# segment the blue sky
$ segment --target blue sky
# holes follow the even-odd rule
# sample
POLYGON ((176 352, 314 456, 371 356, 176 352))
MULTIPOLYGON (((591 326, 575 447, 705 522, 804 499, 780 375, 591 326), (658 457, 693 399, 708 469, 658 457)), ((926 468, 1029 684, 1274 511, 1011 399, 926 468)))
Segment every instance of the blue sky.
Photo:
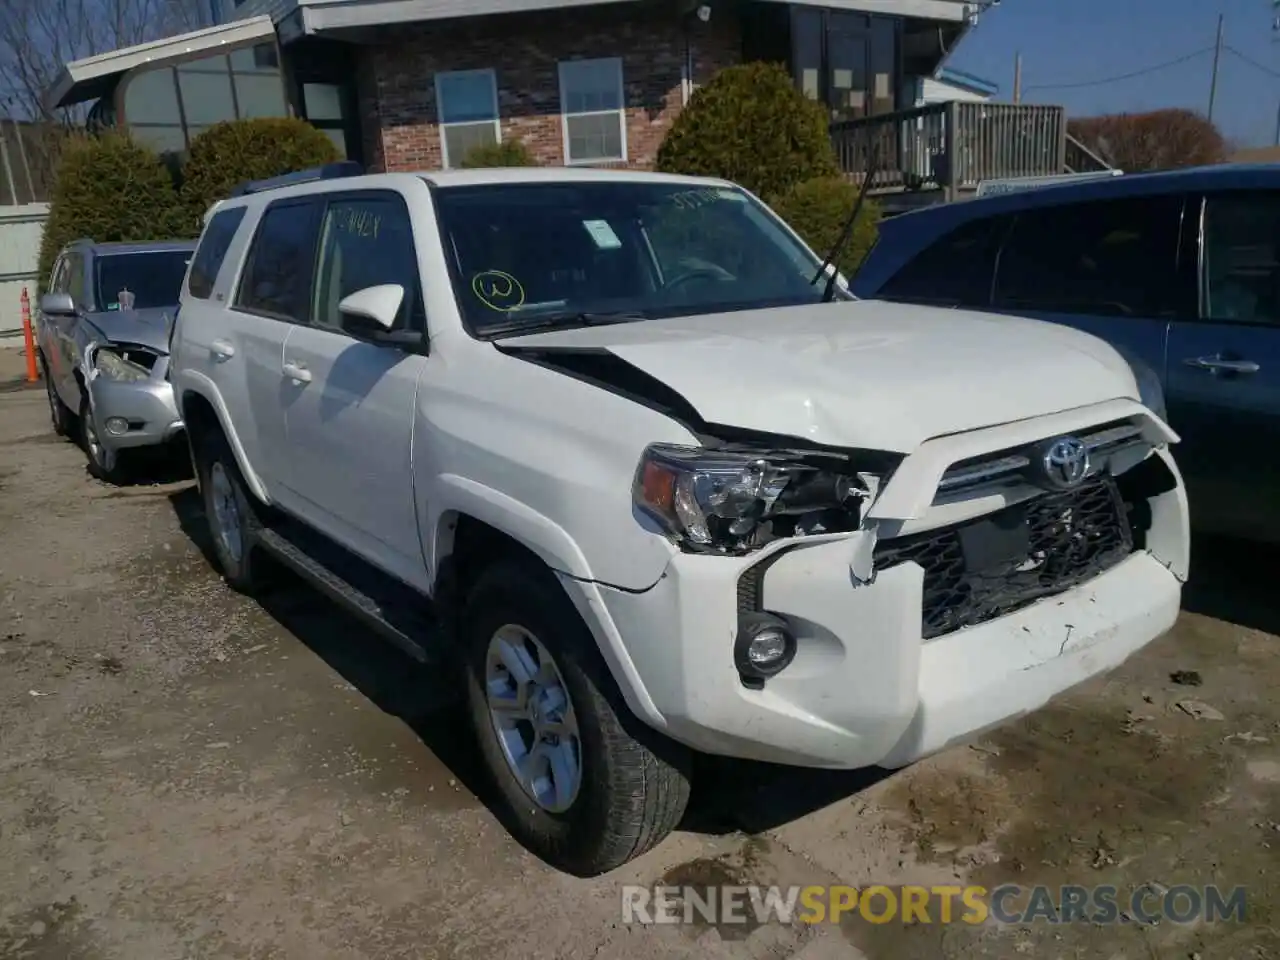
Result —
POLYGON ((1212 65, 1212 50, 1186 62, 1141 76, 1102 85, 1062 88, 1055 85, 1083 83, 1126 74, 1213 46, 1218 14, 1225 16, 1225 43, 1272 72, 1272 76, 1224 50, 1213 117, 1226 136, 1242 145, 1268 145, 1274 142, 1280 95, 1280 34, 1273 34, 1271 0, 1004 0, 999 7, 989 10, 956 50, 948 64, 999 83, 1001 100, 1011 97, 1015 52, 1023 53, 1023 101, 1063 104, 1072 116, 1178 106, 1207 111, 1212 65))

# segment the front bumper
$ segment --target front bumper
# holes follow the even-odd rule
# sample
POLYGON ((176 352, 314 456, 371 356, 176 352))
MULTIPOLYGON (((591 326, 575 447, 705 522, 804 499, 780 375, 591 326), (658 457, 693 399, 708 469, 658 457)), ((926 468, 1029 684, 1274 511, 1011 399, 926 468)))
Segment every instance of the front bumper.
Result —
POLYGON ((1145 547, 1090 580, 1007 615, 926 640, 922 639, 923 569, 912 561, 877 572, 871 583, 854 576, 866 547, 861 533, 815 543, 800 542, 771 559, 761 581, 763 608, 788 618, 797 636, 796 660, 759 690, 743 686, 731 659, 739 615, 738 583, 742 573, 761 559, 678 555, 655 587, 640 593, 580 584, 598 595, 579 607, 595 611, 597 630, 621 638, 651 711, 666 734, 700 751, 749 759, 819 767, 902 766, 1003 721, 1038 708, 1055 695, 1117 664, 1171 627, 1177 617, 1188 558, 1187 500, 1171 457, 1158 450, 1177 480, 1177 487, 1150 500, 1152 520, 1145 547))
POLYGON ((176 438, 183 431, 183 422, 177 410, 172 386, 168 381, 155 378, 135 382, 114 381, 100 375, 94 377, 89 384, 90 401, 96 421, 99 440, 103 445, 116 449, 125 449, 162 444, 176 438), (128 429, 114 433, 107 426, 110 420, 124 420, 128 429))

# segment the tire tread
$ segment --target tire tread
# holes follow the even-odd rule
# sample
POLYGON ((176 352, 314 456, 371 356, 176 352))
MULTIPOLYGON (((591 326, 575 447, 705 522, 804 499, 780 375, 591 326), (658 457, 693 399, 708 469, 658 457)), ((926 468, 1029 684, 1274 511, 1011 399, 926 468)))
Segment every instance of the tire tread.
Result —
MULTIPOLYGON (((562 673, 577 671, 580 682, 575 705, 581 723, 584 714, 597 718, 601 743, 600 756, 591 758, 595 772, 583 774, 594 779, 599 805, 584 811, 572 832, 543 812, 527 816, 513 808, 524 804, 499 787, 511 806, 512 831, 532 850, 550 863, 579 876, 596 876, 616 868, 655 847, 676 828, 684 814, 690 793, 687 750, 665 741, 659 755, 647 742, 659 736, 646 728, 633 736, 626 721, 639 725, 629 713, 589 630, 552 572, 530 561, 503 559, 480 575, 469 596, 468 610, 492 611, 499 603, 533 604, 543 619, 568 625, 549 644, 547 636, 539 637, 557 659, 562 673)), ((487 720, 479 705, 473 704, 473 716, 478 726, 487 720)), ((510 775, 504 770, 491 772, 496 778, 510 775)), ((478 735, 484 738, 488 732, 480 728, 478 735)))

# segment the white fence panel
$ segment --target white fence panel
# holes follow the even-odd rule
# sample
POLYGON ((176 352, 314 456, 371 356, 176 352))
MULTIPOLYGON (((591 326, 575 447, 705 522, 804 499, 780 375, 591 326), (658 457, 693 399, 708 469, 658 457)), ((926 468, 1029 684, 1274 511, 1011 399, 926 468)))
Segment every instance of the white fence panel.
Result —
POLYGON ((13 206, 0 206, 0 338, 8 338, 21 333, 22 326, 20 297, 24 286, 28 289, 34 311, 37 298, 38 262, 42 233, 49 211, 49 205, 43 202, 13 206))

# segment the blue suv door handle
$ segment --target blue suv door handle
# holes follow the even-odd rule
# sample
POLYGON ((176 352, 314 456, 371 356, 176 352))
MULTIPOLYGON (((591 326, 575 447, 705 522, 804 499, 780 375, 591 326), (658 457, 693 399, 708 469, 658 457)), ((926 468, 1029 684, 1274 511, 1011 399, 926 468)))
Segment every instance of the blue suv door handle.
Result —
POLYGON ((1226 373, 1241 375, 1250 375, 1256 373, 1260 370, 1260 365, 1256 362, 1239 359, 1226 359, 1217 354, 1204 357, 1187 358, 1183 361, 1186 365, 1205 370, 1214 375, 1226 373))

